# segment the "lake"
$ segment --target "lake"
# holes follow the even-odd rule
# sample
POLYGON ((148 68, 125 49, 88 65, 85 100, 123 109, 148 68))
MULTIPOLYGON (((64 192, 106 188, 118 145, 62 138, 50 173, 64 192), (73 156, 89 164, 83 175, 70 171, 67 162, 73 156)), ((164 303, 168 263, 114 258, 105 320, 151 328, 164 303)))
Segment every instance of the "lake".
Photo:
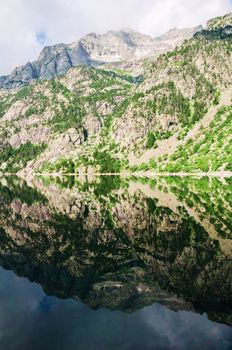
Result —
POLYGON ((0 349, 9 350, 64 350, 78 349, 167 350, 224 350, 232 350, 232 178, 157 177, 152 179, 114 176, 90 177, 68 177, 41 177, 24 180, 17 177, 0 177, 0 349))

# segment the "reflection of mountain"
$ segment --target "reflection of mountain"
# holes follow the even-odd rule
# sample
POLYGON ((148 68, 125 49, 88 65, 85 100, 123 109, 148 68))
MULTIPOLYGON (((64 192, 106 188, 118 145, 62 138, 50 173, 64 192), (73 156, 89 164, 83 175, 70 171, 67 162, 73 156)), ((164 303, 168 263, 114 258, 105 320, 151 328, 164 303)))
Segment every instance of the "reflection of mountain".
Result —
POLYGON ((0 189, 0 265, 41 284, 47 294, 55 295, 62 298, 74 297, 80 299, 95 309, 102 307, 132 311, 157 301, 175 310, 185 309, 208 313, 209 317, 220 322, 232 324, 232 282, 229 231, 231 220, 227 215, 229 208, 228 184, 219 182, 209 183, 203 180, 189 181, 189 189, 186 180, 173 181, 162 179, 157 183, 146 184, 124 181, 120 184, 120 178, 100 178, 94 182, 79 183, 74 179, 70 178, 66 181, 56 184, 35 180, 29 185, 15 178, 3 179, 0 189), (214 212, 201 195, 202 181, 206 189, 214 185, 214 212), (216 193, 220 193, 220 204, 216 205, 216 193), (220 231, 216 232, 219 219, 222 223, 220 231), (190 189, 185 198, 182 192, 190 189), (216 216, 218 221, 210 220, 216 216))

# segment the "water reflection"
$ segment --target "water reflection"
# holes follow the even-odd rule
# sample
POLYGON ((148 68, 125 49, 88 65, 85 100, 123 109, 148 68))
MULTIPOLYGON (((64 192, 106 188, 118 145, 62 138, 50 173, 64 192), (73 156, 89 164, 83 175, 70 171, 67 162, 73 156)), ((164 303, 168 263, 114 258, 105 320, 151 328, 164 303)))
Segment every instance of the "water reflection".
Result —
POLYGON ((231 250, 232 246, 231 191, 231 180, 159 178, 155 180, 121 179, 117 177, 107 177, 84 179, 66 177, 54 179, 33 179, 26 182, 17 178, 1 179, 0 187, 0 266, 38 283, 41 287, 18 278, 12 273, 1 270, 1 325, 2 333, 0 344, 7 349, 35 348, 38 340, 38 349, 67 349, 75 347, 79 349, 194 349, 198 347, 210 349, 230 349, 232 338, 231 330, 232 320, 232 296, 231 250), (17 324, 9 329, 9 323, 18 318, 17 324), (54 338, 54 347, 48 347, 48 342, 54 338))

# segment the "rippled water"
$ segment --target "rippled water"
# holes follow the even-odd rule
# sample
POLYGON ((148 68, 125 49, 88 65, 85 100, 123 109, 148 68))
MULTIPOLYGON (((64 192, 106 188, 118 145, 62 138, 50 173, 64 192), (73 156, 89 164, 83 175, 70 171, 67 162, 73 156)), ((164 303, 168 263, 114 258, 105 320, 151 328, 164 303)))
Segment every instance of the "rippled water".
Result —
POLYGON ((232 202, 231 189, 232 179, 157 178, 152 180, 114 177, 78 178, 39 178, 25 181, 15 177, 0 178, 0 349, 39 349, 155 349, 159 350, 178 349, 232 349, 232 223, 231 212, 232 202))

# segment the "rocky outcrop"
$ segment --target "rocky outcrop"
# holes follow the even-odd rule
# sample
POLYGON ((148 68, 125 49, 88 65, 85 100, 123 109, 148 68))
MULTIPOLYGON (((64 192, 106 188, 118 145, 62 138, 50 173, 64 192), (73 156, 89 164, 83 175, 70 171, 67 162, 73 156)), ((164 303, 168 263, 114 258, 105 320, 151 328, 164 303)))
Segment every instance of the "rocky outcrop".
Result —
POLYGON ((30 129, 26 132, 27 131, 24 131, 16 135, 13 135, 9 142, 10 145, 15 148, 19 147, 19 146, 31 141, 32 139, 35 144, 44 143, 46 143, 47 140, 49 135, 50 129, 47 127, 39 126, 38 128, 34 128, 30 129))

